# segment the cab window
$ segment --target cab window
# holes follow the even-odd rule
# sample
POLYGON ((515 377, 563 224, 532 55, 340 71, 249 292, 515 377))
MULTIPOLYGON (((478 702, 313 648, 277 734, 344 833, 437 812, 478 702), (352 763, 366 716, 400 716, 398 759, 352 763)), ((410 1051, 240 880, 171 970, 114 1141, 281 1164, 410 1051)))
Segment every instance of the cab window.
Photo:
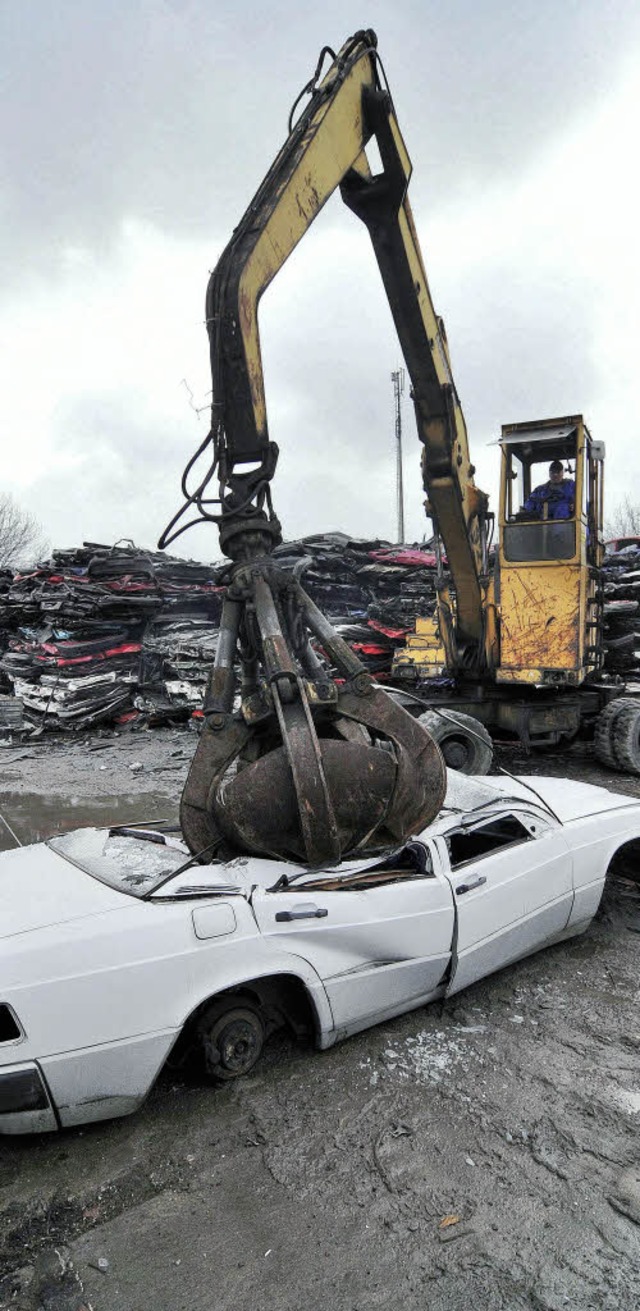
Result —
POLYGON ((521 444, 511 444, 505 449, 506 471, 504 515, 505 521, 502 531, 504 557, 507 561, 515 563, 573 559, 576 552, 576 453, 574 440, 552 448, 545 446, 543 458, 525 439, 521 444), (556 484, 551 477, 551 459, 563 465, 563 479, 556 484))
POLYGON ((570 559, 575 555, 576 543, 576 531, 575 522, 569 521, 535 522, 525 522, 506 525, 504 529, 504 556, 510 563, 570 559))

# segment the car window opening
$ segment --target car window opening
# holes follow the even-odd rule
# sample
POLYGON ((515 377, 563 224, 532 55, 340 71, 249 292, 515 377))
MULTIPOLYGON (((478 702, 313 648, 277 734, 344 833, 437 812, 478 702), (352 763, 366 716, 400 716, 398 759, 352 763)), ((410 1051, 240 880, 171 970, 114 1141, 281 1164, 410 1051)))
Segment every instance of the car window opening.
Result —
POLYGON ((515 816, 502 816, 476 828, 471 831, 458 830, 448 835, 446 839, 451 866, 455 868, 467 862, 481 858, 503 847, 526 841, 532 840, 533 835, 515 816))

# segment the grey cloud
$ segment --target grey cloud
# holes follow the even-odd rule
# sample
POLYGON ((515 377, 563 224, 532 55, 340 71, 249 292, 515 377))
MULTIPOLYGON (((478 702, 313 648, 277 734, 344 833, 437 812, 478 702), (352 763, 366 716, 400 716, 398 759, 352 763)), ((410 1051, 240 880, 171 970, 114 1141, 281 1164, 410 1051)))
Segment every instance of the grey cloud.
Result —
MULTIPOLYGON (((275 487, 275 503, 287 537, 334 527, 357 534, 392 536, 395 460, 390 370, 400 362, 395 331, 366 233, 337 203, 326 211, 265 296, 260 312, 270 434, 282 447, 275 487)), ((582 282, 557 279, 518 249, 459 279, 454 265, 433 268, 437 307, 444 307, 455 376, 467 420, 479 484, 496 495, 498 455, 484 445, 498 434, 501 423, 582 409, 589 419, 594 389, 591 288, 582 282)), ((85 456, 77 472, 56 474, 34 488, 34 508, 57 543, 89 537, 110 541, 124 534, 151 546, 180 504, 180 472, 206 431, 207 413, 197 424, 185 402, 184 423, 161 421, 144 394, 132 391, 74 396, 56 415, 54 444, 68 456, 85 456)), ((407 499, 413 505, 411 536, 426 531, 422 513, 417 440, 411 404, 404 407, 407 499)), ((181 536, 173 550, 211 560, 218 554, 216 529, 206 527, 181 536)), ((203 362, 207 348, 204 328, 201 344, 203 362)))
MULTIPOLYGON (((311 70, 321 43, 338 43, 363 20, 360 7, 331 0, 311 15, 292 3, 258 7, 205 0, 140 0, 127 6, 89 0, 78 6, 24 0, 0 10, 0 37, 11 68, 4 87, 5 156, 11 188, 4 196, 6 274, 19 284, 30 274, 52 278, 63 245, 87 245, 107 262, 123 217, 135 215, 179 236, 206 235, 216 256, 282 141, 289 104, 311 70)), ((411 194, 421 234, 432 216, 488 185, 519 177, 530 161, 605 94, 637 36, 638 8, 624 0, 608 6, 600 0, 476 4, 455 0, 446 5, 405 0, 394 8, 371 0, 365 20, 375 26, 416 171, 411 194)), ((363 534, 391 532, 394 476, 390 371, 400 361, 395 335, 365 231, 335 202, 322 217, 266 295, 261 314, 271 434, 283 447, 275 500, 288 536, 332 526, 363 534), (356 230, 366 257, 348 243, 356 230), (325 235, 336 240, 328 262, 325 235)), ((589 407, 598 378, 591 355, 594 309, 586 283, 547 283, 527 252, 492 262, 465 281, 429 263, 436 303, 446 317, 455 372, 482 481, 492 478, 493 455, 482 448, 503 421, 589 407)), ((58 543, 125 535, 151 546, 179 504, 179 475, 205 427, 162 423, 138 393, 78 395, 57 415, 53 441, 66 455, 91 452, 78 470, 56 473, 34 485, 32 508, 58 543)), ((217 533, 208 527, 180 539, 176 549, 208 560, 217 554, 217 533)), ((415 522, 421 524, 413 417, 406 405, 407 460, 415 522)))
MULTIPOLYGON (((48 471, 34 482, 29 495, 29 507, 46 528, 55 546, 71 545, 86 539, 111 543, 121 537, 133 537, 139 545, 155 548, 158 535, 178 505, 180 475, 193 434, 186 419, 183 428, 163 421, 150 412, 145 397, 129 390, 118 393, 80 394, 57 409, 52 433, 54 446, 64 451, 65 465, 48 471)), ((216 534, 212 533, 210 557, 215 554, 216 534)))
MULTIPOLYGON (((5 276, 24 277, 30 270, 51 277, 62 245, 84 244, 107 259, 123 216, 134 215, 178 234, 210 234, 213 252, 230 231, 284 137, 288 106, 312 69, 321 44, 339 44, 362 19, 360 6, 331 0, 312 13, 288 0, 274 0, 268 7, 225 0, 140 0, 117 6, 106 0, 84 0, 82 5, 57 4, 52 0, 23 0, 0 10, 0 41, 7 70, 1 95, 4 164, 5 276)), ((432 207, 452 193, 516 171, 574 116, 607 91, 619 63, 637 38, 640 15, 631 0, 604 6, 601 0, 474 3, 470 0, 442 4, 405 0, 392 10, 381 0, 371 0, 366 20, 379 27, 380 45, 413 158, 419 163, 419 191, 432 207)))
MULTIPOLYGON (((277 506, 287 528, 290 519, 297 533, 331 525, 356 533, 390 533, 395 482, 391 370, 399 361, 397 341, 376 269, 357 264, 346 276, 329 269, 325 278, 301 276, 286 287, 287 312, 263 321, 264 355, 271 433, 282 449, 276 489, 277 506)), ((601 380, 593 367, 594 354, 592 289, 580 280, 559 279, 515 251, 459 281, 453 269, 438 269, 438 305, 444 306, 455 377, 468 426, 473 458, 478 467, 478 482, 496 498, 498 475, 498 453, 485 447, 499 435, 501 423, 583 411, 588 420, 595 406, 601 380)), ((417 434, 411 405, 407 397, 404 409, 407 496, 413 504, 413 534, 423 532, 417 434)))
POLYGON ((471 429, 497 434, 501 423, 589 409, 598 380, 593 373, 594 354, 592 289, 580 281, 567 281, 562 285, 548 272, 524 259, 521 267, 511 262, 481 270, 460 289, 450 284, 443 287, 447 309, 446 320, 456 381, 471 429))

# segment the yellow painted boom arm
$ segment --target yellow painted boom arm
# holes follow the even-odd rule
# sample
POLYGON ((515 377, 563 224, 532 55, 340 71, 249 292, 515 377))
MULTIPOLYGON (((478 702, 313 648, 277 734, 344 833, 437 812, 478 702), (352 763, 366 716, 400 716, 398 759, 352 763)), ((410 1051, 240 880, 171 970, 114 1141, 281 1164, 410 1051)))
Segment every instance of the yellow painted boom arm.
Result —
POLYGON ((272 476, 278 449, 269 441, 257 314, 260 297, 338 185, 344 201, 368 227, 412 385, 419 438, 424 445, 423 472, 429 510, 443 539, 456 589, 458 637, 480 645, 483 633, 482 574, 482 528, 488 497, 475 486, 464 418, 453 381, 444 326, 435 313, 407 194, 412 167, 398 126, 390 94, 381 84, 375 34, 360 31, 341 49, 276 158, 210 278, 206 304, 213 379, 213 430, 217 430, 222 478, 233 487, 233 474, 250 462, 260 462, 266 480, 272 476), (383 166, 382 173, 372 174, 364 149, 375 135, 383 166))

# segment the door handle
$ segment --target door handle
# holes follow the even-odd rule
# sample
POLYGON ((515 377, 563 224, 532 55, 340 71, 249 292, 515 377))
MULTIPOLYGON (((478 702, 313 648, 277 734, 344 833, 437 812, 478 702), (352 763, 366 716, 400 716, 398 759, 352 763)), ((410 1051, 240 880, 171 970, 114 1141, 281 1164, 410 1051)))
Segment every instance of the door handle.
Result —
POLYGON ((301 907, 299 910, 286 910, 277 912, 275 916, 276 922, 288 922, 305 919, 316 918, 323 918, 328 916, 328 910, 325 908, 318 908, 314 906, 301 907))
POLYGON ((473 890, 487 882, 486 876, 478 876, 474 879, 473 879, 467 883, 460 884, 456 889, 456 895, 460 896, 473 890))

